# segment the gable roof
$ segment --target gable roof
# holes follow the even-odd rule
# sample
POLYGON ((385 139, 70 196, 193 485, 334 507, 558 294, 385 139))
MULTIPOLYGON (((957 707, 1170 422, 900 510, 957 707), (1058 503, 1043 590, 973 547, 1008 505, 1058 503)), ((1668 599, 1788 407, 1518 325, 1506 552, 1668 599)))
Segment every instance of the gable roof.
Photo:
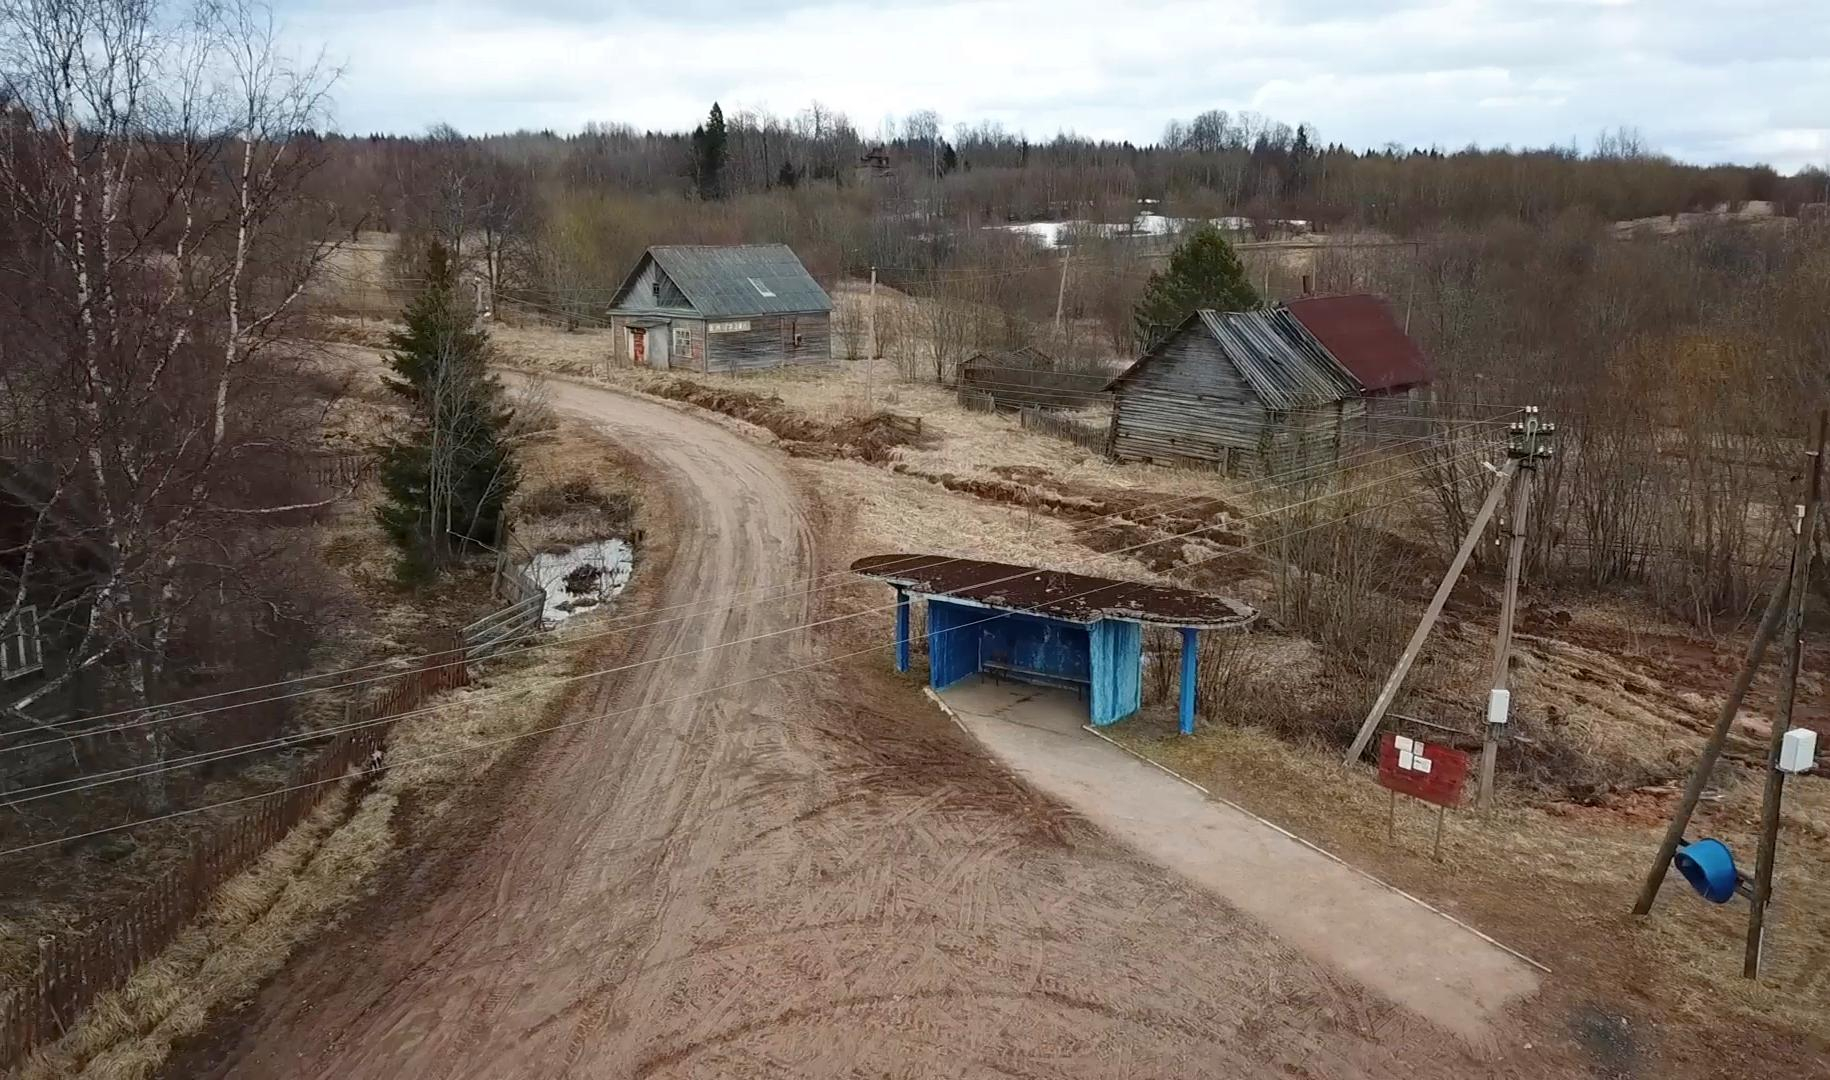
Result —
POLYGON ((1269 410, 1280 411, 1359 397, 1362 384, 1285 308, 1280 306, 1244 312, 1198 311, 1186 318, 1180 326, 1108 385, 1113 391, 1157 358, 1171 342, 1189 332, 1204 332, 1213 338, 1269 410))
POLYGON ((1386 391, 1431 383, 1432 368, 1418 345, 1405 331, 1384 299, 1367 293, 1335 296, 1309 297, 1289 302, 1290 313, 1369 391, 1386 391))
POLYGON ((775 244, 722 246, 700 245, 650 246, 618 290, 610 310, 654 310, 647 298, 627 296, 649 260, 653 260, 699 313, 707 319, 754 315, 830 312, 831 300, 787 245, 775 244))

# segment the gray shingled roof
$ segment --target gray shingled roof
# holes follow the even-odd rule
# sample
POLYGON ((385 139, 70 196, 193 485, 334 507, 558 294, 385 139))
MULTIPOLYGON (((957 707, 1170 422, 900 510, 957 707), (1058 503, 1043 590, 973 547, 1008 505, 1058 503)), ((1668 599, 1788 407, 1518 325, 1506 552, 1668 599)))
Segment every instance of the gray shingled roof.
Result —
POLYGON ((1199 311, 1200 318, 1270 409, 1282 410, 1360 397, 1361 387, 1354 377, 1287 309, 1280 307, 1247 312, 1199 311))
MULTIPOLYGON (((1282 305, 1272 308, 1243 312, 1198 311, 1177 328, 1178 335, 1197 319, 1260 397, 1267 409, 1279 411, 1358 398, 1363 390, 1357 379, 1282 305)), ((1115 389, 1154 358, 1161 345, 1111 381, 1107 389, 1115 389)))
MULTIPOLYGON (((830 312, 831 300, 787 245, 776 244, 729 246, 654 246, 644 256, 655 261, 704 318, 726 318, 753 315, 830 312)), ((643 269, 640 261, 618 291, 612 310, 624 308, 625 294, 643 269)), ((641 297, 628 304, 625 310, 648 310, 641 297)))

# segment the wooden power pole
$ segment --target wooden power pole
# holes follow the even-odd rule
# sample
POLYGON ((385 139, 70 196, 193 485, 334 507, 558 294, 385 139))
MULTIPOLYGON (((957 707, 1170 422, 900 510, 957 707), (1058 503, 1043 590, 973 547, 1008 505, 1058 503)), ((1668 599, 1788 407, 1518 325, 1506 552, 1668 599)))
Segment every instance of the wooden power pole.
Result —
POLYGON ((1423 646, 1481 535, 1518 469, 1518 461, 1509 461, 1500 471, 1428 607, 1355 737, 1345 757, 1344 766, 1351 766, 1359 759, 1391 705, 1423 646))
POLYGON ((1766 908, 1770 903, 1785 773, 1779 766, 1782 746, 1791 725, 1802 658, 1803 615, 1811 565, 1827 431, 1830 413, 1820 413, 1808 488, 1798 514, 1788 602, 1783 627, 1786 665, 1782 672, 1777 711, 1770 732, 1762 806, 1761 833, 1752 891, 1742 976, 1751 979, 1759 977, 1766 908))
POLYGON ((1508 517, 1509 537, 1508 558, 1484 735, 1477 795, 1477 807, 1483 811, 1490 807, 1498 747, 1510 714, 1509 670, 1511 649, 1526 537, 1526 525, 1530 502, 1530 482, 1538 462, 1550 456, 1549 439, 1555 435, 1554 425, 1541 423, 1536 407, 1530 407, 1523 422, 1511 425, 1507 456, 1518 465, 1519 475, 1513 484, 1511 508, 1508 517))
MULTIPOLYGON (((1801 574, 1799 566, 1801 551, 1808 558, 1811 550, 1795 542, 1791 565, 1772 590, 1762 620, 1748 646, 1740 672, 1718 712, 1717 717, 1635 901, 1633 913, 1642 917, 1650 912, 1703 793, 1711 777, 1734 720, 1782 620, 1789 613, 1794 583, 1808 581, 1808 573, 1801 574)), ((1813 467, 1811 494, 1817 490, 1823 457, 1824 416, 1820 413, 1817 452, 1813 467)), ((1783 740, 1783 727, 1773 737, 1783 740)))

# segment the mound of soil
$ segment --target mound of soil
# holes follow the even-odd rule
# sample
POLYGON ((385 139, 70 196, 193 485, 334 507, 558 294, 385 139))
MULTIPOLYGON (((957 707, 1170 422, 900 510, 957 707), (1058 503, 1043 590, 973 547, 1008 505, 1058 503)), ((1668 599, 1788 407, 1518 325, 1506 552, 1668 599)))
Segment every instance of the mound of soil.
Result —
POLYGON ((879 464, 888 461, 898 447, 916 444, 920 436, 920 421, 881 411, 867 417, 832 423, 811 419, 793 410, 777 395, 708 386, 687 380, 674 380, 651 390, 660 396, 682 401, 763 427, 776 435, 791 455, 824 459, 851 458, 879 464))

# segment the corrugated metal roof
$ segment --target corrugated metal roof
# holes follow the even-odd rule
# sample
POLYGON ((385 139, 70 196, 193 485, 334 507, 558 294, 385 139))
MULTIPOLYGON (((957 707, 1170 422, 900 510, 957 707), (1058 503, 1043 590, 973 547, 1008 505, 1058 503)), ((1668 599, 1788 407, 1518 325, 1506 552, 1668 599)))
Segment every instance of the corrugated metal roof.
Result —
MULTIPOLYGON (((677 245, 650 247, 643 258, 654 260, 703 318, 725 318, 755 315, 830 312, 833 303, 788 245, 721 246, 677 245)), ((640 261, 618 291, 612 310, 640 311, 653 309, 646 297, 625 296, 644 268, 640 261)))
POLYGON ((1282 411, 1360 397, 1361 384, 1285 308, 1279 307, 1243 312, 1220 312, 1204 309, 1188 317, 1170 336, 1107 385, 1112 390, 1152 361, 1162 348, 1198 321, 1215 340, 1270 411, 1282 411))
POLYGON ((1275 308, 1246 312, 1201 311, 1197 315, 1261 397, 1267 408, 1280 411, 1358 397, 1362 389, 1353 376, 1284 308, 1275 308))
POLYGON ((1368 294, 1302 298, 1288 303, 1291 314, 1369 391, 1386 391, 1427 384, 1433 379, 1430 364, 1415 341, 1408 336, 1384 299, 1368 294))

